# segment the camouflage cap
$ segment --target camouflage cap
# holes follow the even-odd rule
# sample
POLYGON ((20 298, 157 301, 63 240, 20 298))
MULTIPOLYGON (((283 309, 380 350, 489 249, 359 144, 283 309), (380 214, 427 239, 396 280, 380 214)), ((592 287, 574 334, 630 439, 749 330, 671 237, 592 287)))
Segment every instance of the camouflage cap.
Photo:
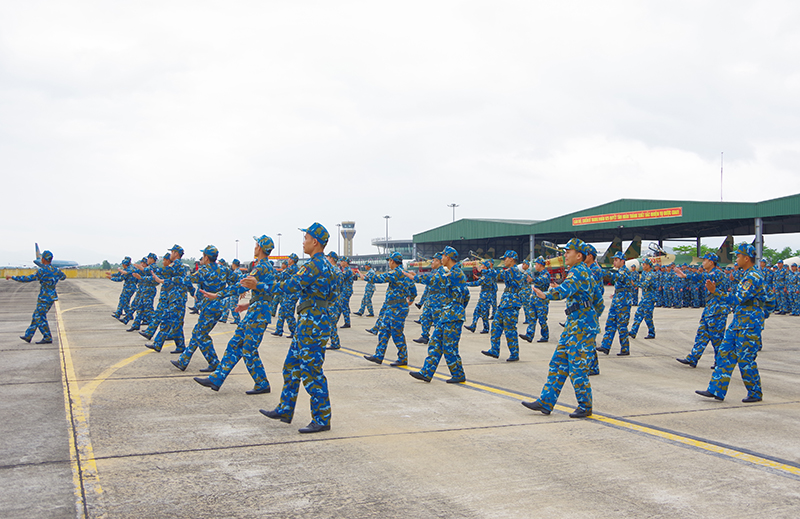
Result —
POLYGON ((215 260, 216 260, 217 257, 219 253, 219 251, 216 247, 212 245, 208 245, 207 247, 200 251, 205 255, 206 255, 215 260))
POLYGON ((303 232, 307 233, 315 239, 324 247, 327 243, 329 239, 330 235, 326 228, 319 223, 315 222, 310 226, 306 229, 299 229, 303 232))
POLYGON ((340 262, 344 262, 348 264, 350 263, 349 257, 343 256, 339 259, 340 262))
POLYGON ((716 264, 718 264, 720 260, 719 256, 716 254, 712 252, 707 252, 709 253, 704 254, 701 259, 707 259, 711 261, 716 264))
POLYGON ((330 251, 327 256, 335 261, 338 261, 339 257, 337 253, 334 251, 330 251))
POLYGON ((540 256, 535 259, 534 263, 537 264, 544 266, 546 265, 546 261, 545 260, 542 256, 540 256))
POLYGON ((752 245, 743 243, 739 245, 736 251, 737 254, 743 254, 748 256, 752 258, 756 258, 756 254, 755 247, 752 245))
POLYGON ((180 246, 177 244, 176 244, 171 248, 167 250, 171 251, 175 251, 182 255, 184 254, 184 249, 180 246))
POLYGON ((372 266, 371 263, 372 262, 367 262, 363 265, 366 267, 370 267, 372 266))
POLYGON ((785 262, 781 259, 779 259, 776 264, 782 264, 785 262))
POLYGON ((225 259, 221 258, 218 261, 219 264, 225 266, 227 266, 227 263, 225 259))
POLYGON ((644 265, 648 265, 651 266, 653 265, 651 259, 646 257, 646 258, 643 259, 641 263, 644 265))
POLYGON ((51 252, 52 251, 46 250, 41 254, 41 258, 46 261, 51 261, 53 258, 53 253, 51 252))
POLYGON ((585 242, 577 238, 573 238, 565 245, 564 250, 575 250, 584 254, 585 252, 585 242))
POLYGON ((441 260, 442 256, 442 252, 437 252, 433 255, 433 259, 437 259, 441 260))
POLYGON ((392 253, 391 253, 387 260, 391 260, 398 264, 402 264, 403 258, 401 253, 397 251, 396 251, 392 253))
POLYGON ((170 260, 171 258, 171 254, 166 252, 162 258, 164 260, 170 260))
POLYGON ((618 251, 613 255, 613 259, 620 259, 624 261, 626 260, 625 254, 620 251, 618 251))
POLYGON ((288 255, 288 258, 295 262, 296 263, 298 262, 299 258, 296 253, 292 253, 288 255))
POLYGON ((516 252, 512 250, 507 250, 501 258, 501 259, 510 258, 517 260, 518 256, 516 252))
POLYGON ((493 263, 491 260, 487 259, 484 259, 482 263, 484 267, 489 268, 491 268, 493 263))
POLYGON ((262 250, 264 252, 268 255, 274 248, 274 243, 271 237, 263 234, 260 238, 255 236, 253 238, 262 250))
POLYGON ((454 260, 458 260, 458 251, 454 248, 450 246, 446 246, 441 253, 442 257, 447 256, 454 260))
POLYGON ((232 260, 231 264, 234 265, 240 265, 240 260, 236 259, 235 259, 233 260, 232 260))
POLYGON ((157 260, 158 258, 158 256, 154 253, 152 252, 148 254, 147 257, 149 259, 157 260))
POLYGON ((592 245, 588 243, 585 243, 585 254, 590 255, 591 255, 596 258, 597 256, 597 252, 596 248, 592 245))
POLYGON ((121 263, 123 265, 130 264, 132 260, 131 259, 129 256, 125 256, 127 257, 124 257, 121 263))

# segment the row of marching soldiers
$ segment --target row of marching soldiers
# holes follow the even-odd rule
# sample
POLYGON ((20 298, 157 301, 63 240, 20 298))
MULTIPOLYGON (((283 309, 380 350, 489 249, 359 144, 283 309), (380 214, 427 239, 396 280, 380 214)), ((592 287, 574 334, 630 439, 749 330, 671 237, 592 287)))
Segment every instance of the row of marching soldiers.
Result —
POLYGON ((280 403, 275 410, 260 410, 266 416, 287 423, 292 421, 299 386, 302 382, 311 399, 312 422, 299 430, 302 434, 330 430, 330 404, 326 379, 322 370, 324 347, 336 325, 331 322, 329 310, 338 306, 340 271, 322 254, 330 234, 320 223, 314 223, 304 231, 303 251, 311 258, 301 267, 296 266, 297 256, 293 254, 279 273, 268 258, 275 245, 269 236, 255 237, 254 260, 248 272, 227 268, 218 262, 219 250, 211 244, 201 251, 203 255, 198 268, 191 272, 181 261, 184 251, 179 245, 173 246, 157 266, 154 254, 135 265, 126 258, 118 272, 109 278, 125 283, 117 311, 112 315, 125 323, 133 320, 132 330, 149 321, 148 329, 139 331, 144 337, 154 339, 148 348, 160 353, 165 341, 174 340, 176 348, 172 352, 181 356, 171 362, 178 370, 185 371, 195 351, 199 348, 209 365, 201 370, 209 376, 193 378, 197 383, 218 391, 235 365, 242 358, 254 382, 254 388, 245 392, 250 395, 269 393, 271 388, 258 353, 258 348, 272 316, 271 307, 276 295, 282 295, 282 317, 290 331, 291 343, 283 369, 284 382, 280 403), (218 359, 210 334, 225 312, 232 309, 235 323, 240 312, 247 311, 227 345, 223 358, 218 359), (183 328, 188 295, 195 295, 195 308, 199 314, 189 342, 185 343, 183 328), (131 297, 131 286, 138 283, 139 298, 150 298, 150 311, 156 285, 162 285, 159 308, 151 314, 147 307, 147 300, 135 302, 126 314, 126 303, 131 297), (249 291, 250 301, 242 300, 249 291))

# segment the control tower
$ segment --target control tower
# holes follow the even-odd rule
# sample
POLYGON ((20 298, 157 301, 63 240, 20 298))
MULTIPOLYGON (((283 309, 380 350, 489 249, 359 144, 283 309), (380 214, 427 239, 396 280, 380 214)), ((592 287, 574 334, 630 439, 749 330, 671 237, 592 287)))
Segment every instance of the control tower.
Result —
POLYGON ((353 239, 356 233, 354 221, 342 221, 341 224, 341 234, 344 239, 344 244, 343 255, 349 257, 353 256, 353 239))

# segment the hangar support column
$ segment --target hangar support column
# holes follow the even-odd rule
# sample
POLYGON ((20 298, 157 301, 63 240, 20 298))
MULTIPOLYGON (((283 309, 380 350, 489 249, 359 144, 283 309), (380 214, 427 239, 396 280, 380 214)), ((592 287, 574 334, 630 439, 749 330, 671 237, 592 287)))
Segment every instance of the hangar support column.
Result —
POLYGON ((534 254, 535 246, 535 236, 536 235, 533 234, 529 235, 530 260, 532 263, 535 258, 534 254))
POLYGON ((757 260, 761 260, 763 257, 763 222, 762 218, 758 217, 755 220, 755 245, 757 260))

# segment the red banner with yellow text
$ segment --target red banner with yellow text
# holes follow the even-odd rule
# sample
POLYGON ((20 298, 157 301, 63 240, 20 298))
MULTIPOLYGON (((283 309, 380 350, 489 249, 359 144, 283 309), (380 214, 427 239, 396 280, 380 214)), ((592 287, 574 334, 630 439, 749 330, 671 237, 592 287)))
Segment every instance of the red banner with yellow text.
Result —
POLYGON ((594 224, 612 223, 639 220, 682 217, 682 207, 671 208, 645 210, 599 215, 582 216, 573 218, 572 225, 576 226, 594 224))

